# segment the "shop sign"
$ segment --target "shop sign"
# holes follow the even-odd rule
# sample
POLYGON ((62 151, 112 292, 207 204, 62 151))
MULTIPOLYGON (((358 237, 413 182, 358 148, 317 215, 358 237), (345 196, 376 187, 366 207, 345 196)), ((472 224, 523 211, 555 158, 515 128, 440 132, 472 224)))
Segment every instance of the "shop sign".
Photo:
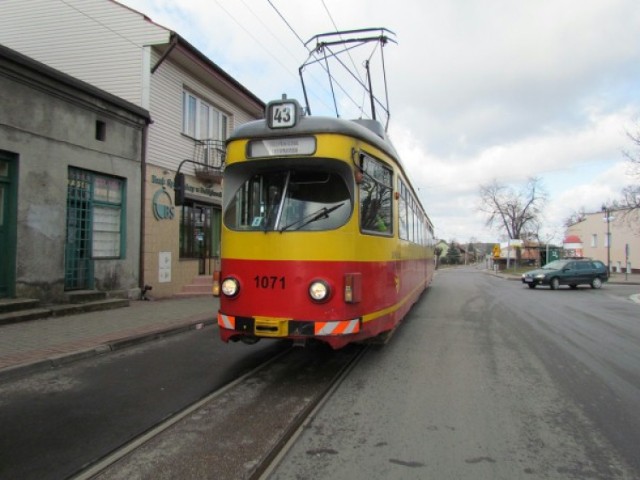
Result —
MULTIPOLYGON (((217 197, 221 199, 222 195, 221 191, 218 191, 211 187, 199 186, 188 183, 185 183, 185 191, 192 194, 205 196, 212 197, 217 197)), ((165 178, 152 175, 151 180, 153 184, 161 185, 170 189, 174 189, 174 182, 173 178, 165 178)))
POLYGON ((156 220, 170 220, 174 218, 175 214, 175 208, 173 205, 171 197, 164 187, 156 192, 153 197, 152 204, 153 212, 156 220))

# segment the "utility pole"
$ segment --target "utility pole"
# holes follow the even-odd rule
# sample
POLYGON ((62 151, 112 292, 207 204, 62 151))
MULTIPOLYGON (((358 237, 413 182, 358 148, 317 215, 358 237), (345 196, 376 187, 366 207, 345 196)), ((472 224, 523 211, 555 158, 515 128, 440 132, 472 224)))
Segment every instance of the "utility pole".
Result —
POLYGON ((610 208, 603 204, 602 208, 602 212, 606 214, 604 219, 607 225, 606 241, 607 253, 607 269, 609 274, 611 273, 610 254, 611 245, 610 228, 611 213, 610 208))

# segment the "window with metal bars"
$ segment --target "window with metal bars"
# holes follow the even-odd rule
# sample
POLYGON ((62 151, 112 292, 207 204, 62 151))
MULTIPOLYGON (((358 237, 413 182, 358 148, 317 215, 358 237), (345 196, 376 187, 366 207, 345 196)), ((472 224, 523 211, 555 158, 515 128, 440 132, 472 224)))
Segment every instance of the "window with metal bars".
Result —
POLYGON ((67 234, 65 252, 65 285, 66 289, 91 288, 93 273, 93 259, 123 258, 125 250, 124 238, 125 192, 125 180, 75 168, 69 168, 68 179, 67 210, 67 234))

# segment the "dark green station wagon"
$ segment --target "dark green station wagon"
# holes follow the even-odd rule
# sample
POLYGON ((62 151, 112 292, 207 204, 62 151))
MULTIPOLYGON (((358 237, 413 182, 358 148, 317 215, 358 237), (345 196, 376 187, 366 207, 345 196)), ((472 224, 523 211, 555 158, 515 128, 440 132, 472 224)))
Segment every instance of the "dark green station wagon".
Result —
POLYGON ((522 282, 532 289, 539 285, 549 285, 551 289, 558 289, 560 285, 569 285, 573 290, 579 285, 589 285, 595 289, 600 288, 604 282, 608 281, 608 274, 607 267, 601 262, 596 260, 580 259, 566 259, 551 262, 539 269, 526 272, 522 275, 522 282))

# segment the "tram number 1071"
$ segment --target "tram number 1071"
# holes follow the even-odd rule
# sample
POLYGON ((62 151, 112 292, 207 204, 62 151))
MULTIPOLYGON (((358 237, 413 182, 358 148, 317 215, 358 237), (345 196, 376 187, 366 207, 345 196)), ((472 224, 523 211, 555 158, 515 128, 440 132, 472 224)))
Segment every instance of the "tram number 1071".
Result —
POLYGON ((278 288, 281 289, 285 289, 285 276, 258 276, 258 275, 254 277, 255 287, 259 289, 274 289, 278 288))

